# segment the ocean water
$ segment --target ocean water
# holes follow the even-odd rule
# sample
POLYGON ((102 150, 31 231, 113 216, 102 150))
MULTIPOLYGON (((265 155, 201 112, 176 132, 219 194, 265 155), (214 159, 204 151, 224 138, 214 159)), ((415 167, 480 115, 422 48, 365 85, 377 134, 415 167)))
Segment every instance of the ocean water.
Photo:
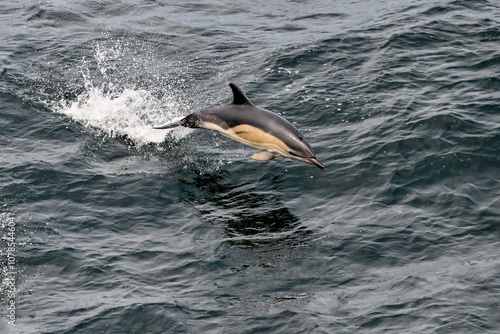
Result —
POLYGON ((500 2, 495 0, 307 1, 115 1, 5 0, 0 6, 0 333, 500 333, 500 2), (200 109, 233 101, 228 82, 236 82, 255 104, 284 116, 305 135, 320 160, 329 168, 325 171, 288 158, 259 163, 248 158, 255 150, 210 131, 189 129, 153 130, 152 126, 173 121, 200 109))

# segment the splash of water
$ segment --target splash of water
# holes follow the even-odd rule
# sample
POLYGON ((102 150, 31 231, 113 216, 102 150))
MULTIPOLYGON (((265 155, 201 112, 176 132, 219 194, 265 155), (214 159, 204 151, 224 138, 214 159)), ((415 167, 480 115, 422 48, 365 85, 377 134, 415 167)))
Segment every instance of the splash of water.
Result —
POLYGON ((164 123, 166 119, 173 119, 180 115, 175 115, 177 106, 172 101, 166 109, 172 111, 169 116, 164 113, 159 110, 165 110, 163 103, 155 99, 149 91, 141 90, 125 89, 117 95, 105 92, 103 89, 92 87, 90 89, 79 96, 77 101, 72 102, 59 110, 76 121, 88 127, 98 129, 107 135, 112 138, 123 136, 134 142, 138 146, 146 145, 152 143, 160 143, 164 141, 165 135, 165 131, 161 131, 153 129, 153 125, 164 123))
POLYGON ((83 61, 81 72, 84 80, 85 89, 72 101, 60 101, 55 110, 90 128, 95 129, 112 138, 125 137, 139 147, 150 144, 157 144, 163 142, 167 131, 171 131, 174 139, 179 139, 187 135, 190 131, 155 130, 152 126, 176 120, 185 115, 184 109, 177 93, 169 91, 169 86, 150 88, 156 83, 152 82, 143 82, 143 88, 135 88, 141 84, 126 82, 133 80, 134 72, 127 70, 147 71, 147 61, 141 69, 137 69, 137 63, 142 60, 132 57, 126 57, 127 50, 121 45, 107 48, 98 44, 95 49, 93 61, 83 61), (117 67, 124 68, 120 73, 116 72, 117 67), (157 94, 158 89, 162 90, 161 94, 157 94), (95 81, 100 81, 99 85, 94 84, 95 81), (123 62, 118 67, 117 62, 123 62), (132 75, 127 78, 126 73, 132 75))

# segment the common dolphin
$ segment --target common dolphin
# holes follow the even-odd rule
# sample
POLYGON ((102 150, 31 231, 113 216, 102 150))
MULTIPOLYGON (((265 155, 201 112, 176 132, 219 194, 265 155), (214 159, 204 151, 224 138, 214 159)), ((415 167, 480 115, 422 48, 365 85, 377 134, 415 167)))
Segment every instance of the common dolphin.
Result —
POLYGON ((179 126, 208 129, 217 131, 224 135, 249 146, 262 150, 249 156, 252 160, 265 161, 280 157, 284 157, 299 160, 315 166, 326 171, 325 166, 318 160, 308 143, 297 129, 283 117, 264 109, 255 106, 235 83, 230 83, 234 98, 233 103, 202 110, 191 114, 177 122, 154 127, 156 129, 167 129, 179 126))

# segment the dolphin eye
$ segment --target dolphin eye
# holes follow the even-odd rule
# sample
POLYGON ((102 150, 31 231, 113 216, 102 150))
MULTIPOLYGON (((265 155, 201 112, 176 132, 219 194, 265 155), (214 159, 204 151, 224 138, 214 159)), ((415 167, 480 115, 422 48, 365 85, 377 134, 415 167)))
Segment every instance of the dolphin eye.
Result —
POLYGON ((289 151, 287 152, 293 156, 298 156, 296 157, 300 156, 291 151, 289 151))

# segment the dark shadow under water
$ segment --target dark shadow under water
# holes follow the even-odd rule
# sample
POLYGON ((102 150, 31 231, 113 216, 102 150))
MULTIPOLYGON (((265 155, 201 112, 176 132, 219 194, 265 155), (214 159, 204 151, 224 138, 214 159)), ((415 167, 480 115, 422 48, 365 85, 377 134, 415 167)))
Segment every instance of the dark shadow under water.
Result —
POLYGON ((312 233, 303 226, 298 218, 286 206, 279 190, 281 181, 279 175, 269 172, 265 173, 255 183, 243 182, 235 182, 238 176, 225 171, 210 173, 200 173, 189 179, 185 178, 181 181, 182 185, 181 200, 195 206, 199 212, 201 219, 211 224, 224 226, 227 237, 226 243, 230 246, 235 246, 243 248, 256 248, 265 247, 278 243, 294 244, 299 243, 308 235, 312 233))

